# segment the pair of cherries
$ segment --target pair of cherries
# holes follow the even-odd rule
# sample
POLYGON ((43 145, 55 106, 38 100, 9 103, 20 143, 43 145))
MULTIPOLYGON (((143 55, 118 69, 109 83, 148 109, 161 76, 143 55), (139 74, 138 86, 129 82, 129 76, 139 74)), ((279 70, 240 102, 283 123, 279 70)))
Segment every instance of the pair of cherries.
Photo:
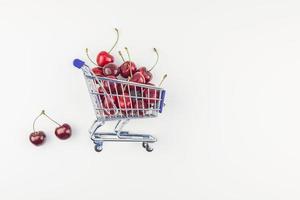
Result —
POLYGON ((55 132, 56 137, 63 140, 67 139, 71 136, 72 132, 71 126, 69 124, 65 123, 61 125, 46 114, 44 110, 42 110, 42 111, 35 119, 33 123, 33 132, 30 134, 29 139, 31 143, 37 146, 43 145, 42 144, 45 142, 46 138, 46 133, 45 135, 44 131, 36 131, 35 126, 35 124, 38 118, 39 118, 43 115, 45 116, 51 121, 58 125, 58 127, 56 127, 55 132))

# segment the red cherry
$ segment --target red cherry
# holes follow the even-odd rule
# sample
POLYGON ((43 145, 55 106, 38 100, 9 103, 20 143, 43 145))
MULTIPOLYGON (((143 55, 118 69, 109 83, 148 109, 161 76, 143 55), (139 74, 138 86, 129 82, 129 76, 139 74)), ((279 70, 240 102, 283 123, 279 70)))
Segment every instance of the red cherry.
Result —
MULTIPOLYGON (((115 93, 117 89, 117 87, 116 83, 113 82, 108 80, 102 80, 103 86, 106 92, 106 93, 111 94, 115 93)), ((103 90, 104 89, 100 86, 98 89, 98 92, 101 93, 99 94, 104 93, 103 90)), ((107 76, 106 78, 114 79, 118 79, 116 77, 111 75, 112 76, 107 76)))
POLYGON ((129 81, 138 83, 143 84, 145 84, 145 78, 141 72, 136 72, 129 80, 129 81))
POLYGON ((132 107, 131 99, 129 95, 127 94, 129 93, 124 93, 123 95, 118 98, 118 102, 117 104, 120 109, 131 109, 132 107))
POLYGON ((107 64, 109 63, 113 63, 114 61, 114 57, 110 54, 112 50, 113 50, 117 43, 119 39, 119 33, 117 28, 115 28, 115 29, 117 36, 116 40, 112 47, 111 48, 108 52, 104 51, 101 51, 97 56, 96 61, 99 66, 103 67, 107 64))
POLYGON ((137 72, 141 72, 142 74, 145 78, 145 83, 147 83, 151 81, 153 76, 152 75, 151 71, 154 69, 157 64, 159 59, 159 55, 155 47, 154 49, 153 49, 156 54, 156 61, 154 65, 153 65, 148 71, 146 67, 140 67, 137 71, 137 72))
POLYGON ((156 103, 157 105, 159 98, 159 90, 154 89, 150 88, 145 88, 143 91, 144 103, 148 104, 147 105, 151 104, 155 104, 156 103))
POLYGON ((127 61, 123 63, 119 68, 120 75, 125 78, 129 78, 127 77, 131 76, 131 73, 132 72, 133 75, 135 73, 137 69, 135 63, 134 63, 130 61, 127 61), (131 72, 129 71, 131 70, 131 72))
POLYGON ((55 134, 58 138, 63 140, 67 139, 71 136, 72 132, 71 127, 69 124, 64 123, 64 124, 60 126, 55 129, 55 134))
POLYGON ((128 93, 124 93, 123 95, 118 97, 116 102, 118 109, 119 107, 122 111, 126 111, 126 108, 128 112, 129 111, 132 109, 132 102, 130 97, 128 93))
POLYGON ((97 76, 103 77, 104 76, 103 71, 104 70, 100 67, 94 67, 92 70, 93 73, 97 76))
POLYGON ((110 116, 110 115, 114 115, 116 112, 114 104, 115 105, 116 105, 115 100, 115 99, 109 96, 104 96, 102 99, 102 104, 104 112, 104 114, 110 116))
POLYGON ((97 56, 97 57, 96 61, 99 66, 104 67, 106 64, 114 62, 114 57, 112 55, 105 51, 101 51, 97 56))
POLYGON ((114 64, 112 63, 108 63, 110 64, 106 64, 103 68, 103 74, 106 76, 112 76, 110 75, 114 76, 118 76, 119 72, 119 71, 118 67, 114 64))
MULTIPOLYGON (((142 76, 141 72, 136 72, 129 80, 129 81, 141 84, 145 84, 145 79, 143 75, 142 76)), ((140 86, 131 85, 130 87, 129 85, 130 93, 134 95, 135 95, 135 92, 139 93, 139 92, 143 91, 142 90, 140 86)), ((137 93, 136 95, 138 95, 137 93)))
POLYGON ((144 76, 145 80, 146 84, 147 83, 152 80, 152 76, 153 77, 151 72, 146 69, 148 68, 144 67, 141 67, 136 71, 139 72, 144 76))
POLYGON ((29 137, 30 142, 35 145, 38 146, 43 144, 46 138, 46 136, 44 132, 42 131, 34 131, 36 132, 32 132, 29 137))

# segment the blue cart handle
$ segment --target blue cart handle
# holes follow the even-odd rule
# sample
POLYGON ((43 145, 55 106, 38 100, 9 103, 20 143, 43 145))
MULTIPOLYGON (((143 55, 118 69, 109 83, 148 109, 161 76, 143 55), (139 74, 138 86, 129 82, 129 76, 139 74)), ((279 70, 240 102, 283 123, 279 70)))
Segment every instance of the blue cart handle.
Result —
POLYGON ((85 67, 85 62, 79 59, 75 59, 73 60, 73 64, 76 68, 81 69, 84 65, 85 67))

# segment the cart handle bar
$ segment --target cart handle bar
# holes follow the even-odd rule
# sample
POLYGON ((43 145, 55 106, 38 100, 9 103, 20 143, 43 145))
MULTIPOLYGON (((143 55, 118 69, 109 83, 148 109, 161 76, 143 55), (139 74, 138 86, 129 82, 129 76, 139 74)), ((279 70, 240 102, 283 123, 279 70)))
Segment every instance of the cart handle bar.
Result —
POLYGON ((79 59, 74 59, 73 61, 73 65, 79 69, 81 69, 84 65, 85 67, 85 62, 79 59))

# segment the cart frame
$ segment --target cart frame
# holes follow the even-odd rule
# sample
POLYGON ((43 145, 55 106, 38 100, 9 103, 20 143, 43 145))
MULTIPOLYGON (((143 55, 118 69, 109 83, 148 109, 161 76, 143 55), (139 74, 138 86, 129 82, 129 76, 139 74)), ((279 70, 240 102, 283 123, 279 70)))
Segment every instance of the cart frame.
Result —
POLYGON ((85 81, 89 92, 96 116, 96 119, 89 130, 90 138, 95 145, 94 147, 95 151, 100 152, 103 150, 103 142, 138 142, 142 143, 142 147, 146 149, 146 151, 151 152, 154 150, 149 144, 157 141, 156 138, 149 134, 137 134, 127 131, 123 131, 124 126, 132 119, 152 118, 157 117, 158 113, 161 113, 163 109, 165 96, 165 90, 162 88, 150 85, 136 83, 122 80, 96 76, 90 68, 83 60, 75 59, 72 64, 83 71, 85 81), (106 121, 118 121, 113 131, 114 132, 100 132, 98 129, 104 125, 106 121), (120 104, 121 100, 125 101, 125 106, 124 108, 119 108, 116 104, 120 104), (124 88, 126 88, 129 92, 128 96, 124 96, 124 88), (140 103, 140 105, 135 107, 132 106, 132 100, 136 103, 140 103), (103 98, 110 99, 105 105, 103 102, 103 98), (129 108, 126 104, 129 99, 131 103, 129 108), (150 98, 150 92, 154 93, 154 98, 150 98), (117 101, 115 102, 111 101, 113 97, 117 101), (115 87, 116 92, 112 92, 115 87), (122 90, 120 95, 118 90, 122 90), (144 91, 148 92, 144 96, 144 91))

